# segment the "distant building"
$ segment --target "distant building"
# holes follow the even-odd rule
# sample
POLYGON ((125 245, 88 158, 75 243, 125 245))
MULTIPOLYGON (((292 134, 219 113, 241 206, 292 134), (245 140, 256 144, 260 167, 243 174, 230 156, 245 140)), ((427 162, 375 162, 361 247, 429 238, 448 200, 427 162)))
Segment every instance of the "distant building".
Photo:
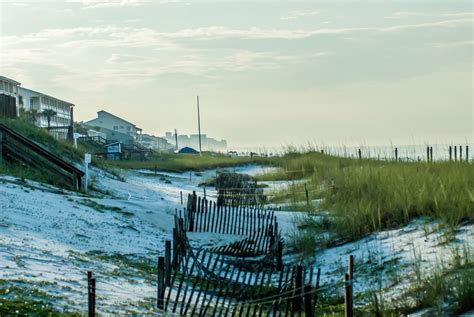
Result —
MULTIPOLYGON (((201 134, 201 146, 203 151, 227 151, 227 143, 224 139, 219 141, 213 138, 208 137, 206 134, 201 134)), ((185 147, 189 147, 199 149, 199 134, 193 134, 189 135, 178 135, 178 147, 180 148, 185 147)), ((171 132, 166 132, 164 138, 171 144, 176 145, 176 139, 175 141, 176 136, 171 132)))
POLYGON ((142 134, 141 136, 141 140, 139 143, 143 146, 149 149, 152 149, 164 151, 171 150, 175 148, 175 146, 167 142, 167 140, 163 138, 152 135, 146 134, 142 134))
POLYGON ((107 140, 113 140, 122 142, 127 144, 136 142, 141 140, 142 129, 137 127, 136 125, 128 121, 110 113, 102 110, 102 111, 97 112, 97 118, 84 122, 83 121, 83 125, 89 128, 107 134, 107 140))

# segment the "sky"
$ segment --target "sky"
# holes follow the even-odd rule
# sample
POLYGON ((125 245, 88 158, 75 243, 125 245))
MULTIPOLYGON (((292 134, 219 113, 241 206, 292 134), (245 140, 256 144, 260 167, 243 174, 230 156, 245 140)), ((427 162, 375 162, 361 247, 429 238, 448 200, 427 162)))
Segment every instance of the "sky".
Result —
POLYGON ((359 144, 372 145, 442 143, 472 143, 474 122, 473 97, 473 1, 383 1, 224 1, 145 1, 141 0, 0 1, 0 74, 18 81, 25 87, 40 91, 75 104, 75 121, 94 119, 98 110, 109 111, 134 123, 148 133, 160 136, 176 128, 180 134, 197 133, 196 95, 200 96, 201 132, 218 139, 226 139, 231 147, 273 147, 291 144, 348 145, 359 144))

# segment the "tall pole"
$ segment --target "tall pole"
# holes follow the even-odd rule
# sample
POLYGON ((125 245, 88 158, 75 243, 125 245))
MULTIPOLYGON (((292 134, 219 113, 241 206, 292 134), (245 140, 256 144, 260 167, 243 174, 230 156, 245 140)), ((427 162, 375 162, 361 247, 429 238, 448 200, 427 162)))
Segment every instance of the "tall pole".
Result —
POLYGON ((199 141, 199 150, 201 157, 202 155, 201 140, 201 136, 200 119, 200 115, 199 100, 199 96, 197 96, 197 103, 198 119, 198 125, 199 141))
POLYGON ((176 151, 178 151, 179 150, 178 145, 178 138, 177 129, 175 129, 175 137, 176 151))

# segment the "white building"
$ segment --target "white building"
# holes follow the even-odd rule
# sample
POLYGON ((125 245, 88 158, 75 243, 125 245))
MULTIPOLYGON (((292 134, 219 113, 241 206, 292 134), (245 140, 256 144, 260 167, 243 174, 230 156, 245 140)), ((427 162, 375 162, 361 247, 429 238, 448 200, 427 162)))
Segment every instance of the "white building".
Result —
POLYGON ((18 91, 20 83, 12 79, 0 75, 0 111, 1 113, 6 112, 7 107, 11 107, 14 103, 16 110, 16 114, 18 117, 18 91))
MULTIPOLYGON (((14 104, 16 116, 20 116, 20 110, 29 111, 35 109, 38 113, 35 124, 40 127, 48 127, 48 119, 41 113, 45 110, 49 109, 53 110, 56 114, 50 118, 51 133, 59 138, 66 138, 71 129, 70 128, 73 124, 73 104, 59 99, 46 94, 22 87, 20 83, 12 79, 0 75, 0 112, 5 112, 6 107, 10 107, 14 104)), ((9 108, 8 113, 13 112, 9 108)))
MULTIPOLYGON (((50 109, 56 112, 56 115, 52 117, 50 123, 51 127, 68 127, 72 125, 73 121, 73 117, 72 113, 74 104, 70 103, 48 95, 29 89, 23 87, 19 87, 19 94, 18 99, 19 107, 24 109, 25 111, 36 110, 41 113, 45 110, 50 109)), ((48 127, 48 122, 46 116, 39 115, 36 125, 40 127, 48 127)))
MULTIPOLYGON (((136 125, 130 122, 112 114, 108 112, 102 110, 97 113, 97 118, 84 122, 83 124, 88 127, 92 129, 98 130, 107 134, 107 139, 112 140, 116 140, 124 142, 119 136, 124 135, 130 137, 130 141, 137 141, 141 140, 142 129, 137 127, 136 125)), ((124 143, 130 143, 129 141, 124 143)))

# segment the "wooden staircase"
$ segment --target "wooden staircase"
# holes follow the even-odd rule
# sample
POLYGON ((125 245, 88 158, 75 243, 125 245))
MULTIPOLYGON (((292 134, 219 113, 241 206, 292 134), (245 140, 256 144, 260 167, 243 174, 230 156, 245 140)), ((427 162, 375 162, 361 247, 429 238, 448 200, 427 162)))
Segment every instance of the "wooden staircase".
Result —
POLYGON ((33 141, 21 134, 13 130, 4 124, 0 123, 0 160, 11 161, 17 161, 42 171, 45 173, 53 173, 67 181, 72 183, 72 187, 77 190, 81 190, 82 184, 82 177, 84 176, 84 172, 65 160, 49 151, 43 146, 33 141))

